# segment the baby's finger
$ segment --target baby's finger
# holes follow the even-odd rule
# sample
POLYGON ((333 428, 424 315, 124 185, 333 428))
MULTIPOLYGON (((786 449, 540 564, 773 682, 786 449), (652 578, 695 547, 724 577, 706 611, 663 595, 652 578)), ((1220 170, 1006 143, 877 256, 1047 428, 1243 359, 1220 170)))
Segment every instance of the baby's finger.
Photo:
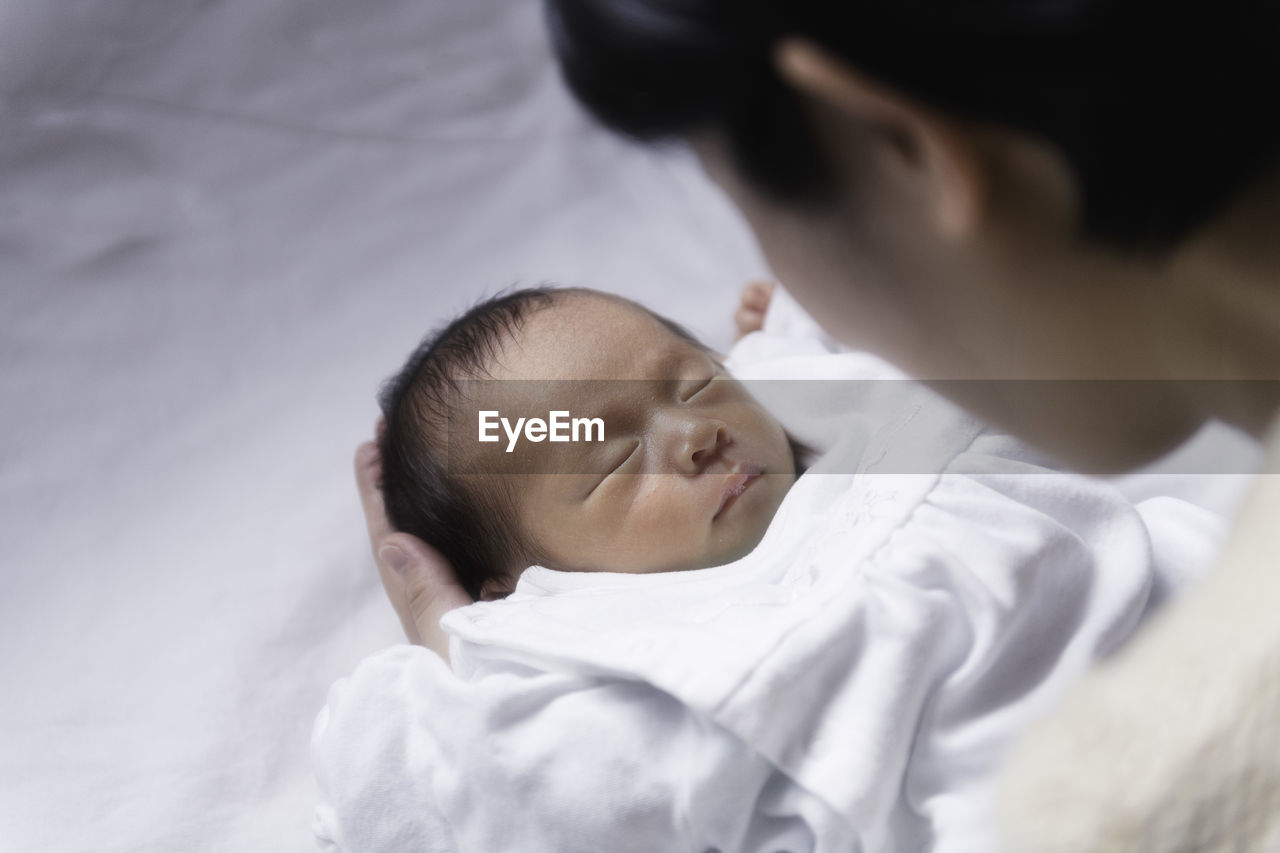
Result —
POLYGON ((772 281, 754 280, 744 286, 741 296, 741 302, 743 307, 763 312, 767 309, 772 298, 775 285, 772 281))
POLYGON ((764 318, 764 312, 742 307, 735 312, 734 321, 740 337, 763 328, 764 318))

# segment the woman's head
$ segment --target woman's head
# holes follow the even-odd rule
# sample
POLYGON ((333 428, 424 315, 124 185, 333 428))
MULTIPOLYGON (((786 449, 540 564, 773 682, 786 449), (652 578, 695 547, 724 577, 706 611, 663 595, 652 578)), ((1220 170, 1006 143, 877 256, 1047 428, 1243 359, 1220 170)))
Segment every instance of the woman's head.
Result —
POLYGON ((754 186, 782 201, 820 200, 833 176, 811 119, 806 89, 778 63, 777 49, 787 39, 807 39, 878 85, 957 118, 1007 127, 1043 140, 1062 156, 1080 187, 1083 231, 1123 246, 1168 244, 1195 228, 1275 156, 1278 127, 1267 110, 1280 66, 1273 47, 1280 16, 1269 4, 1245 0, 1182 6, 1145 0, 844 0, 546 0, 552 38, 569 86, 604 123, 642 140, 689 137, 710 129, 721 135, 735 166, 754 186))
POLYGON ((425 342, 384 392, 383 487, 392 524, 429 542, 449 558, 472 595, 508 588, 520 570, 534 563, 566 571, 669 572, 724 564, 745 555, 759 542, 796 473, 787 434, 741 386, 726 375, 713 354, 676 325, 624 299, 586 290, 518 291, 482 304, 425 342), (601 433, 583 432, 580 441, 551 441, 541 432, 513 440, 519 418, 548 418, 555 411, 603 421, 601 433), (508 420, 496 442, 479 441, 480 412, 508 420))
MULTIPOLYGON (((1279 64, 1270 43, 1277 15, 1257 3, 1226 3, 1191 11, 1153 2, 1021 2, 756 0, 547 0, 552 37, 570 86, 603 122, 640 139, 686 138, 745 214, 775 272, 837 338, 883 353, 923 379, 1124 379, 1206 378, 1204 349, 1222 345, 1204 326, 1203 282, 1176 275, 1181 253, 1274 161, 1280 128, 1266 107, 1279 64)), ((1081 463, 1109 466, 1136 462, 1182 437, 1200 417, 1173 384, 1144 383, 1104 417, 1069 399, 1032 413, 991 387, 950 385, 962 403, 1081 463)))

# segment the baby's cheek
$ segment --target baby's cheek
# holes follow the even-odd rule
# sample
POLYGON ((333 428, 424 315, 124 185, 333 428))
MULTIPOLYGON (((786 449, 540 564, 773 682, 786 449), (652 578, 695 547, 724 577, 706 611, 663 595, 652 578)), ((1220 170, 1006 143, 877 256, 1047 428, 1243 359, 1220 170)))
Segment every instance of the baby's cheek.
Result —
POLYGON ((636 524, 646 528, 661 524, 674 515, 672 501, 664 488, 666 475, 655 474, 642 477, 632 509, 632 517, 636 524))
POLYGON ((679 475, 665 474, 646 475, 638 490, 632 509, 632 520, 638 528, 642 528, 650 533, 668 536, 691 528, 700 516, 700 508, 690 480, 679 475))

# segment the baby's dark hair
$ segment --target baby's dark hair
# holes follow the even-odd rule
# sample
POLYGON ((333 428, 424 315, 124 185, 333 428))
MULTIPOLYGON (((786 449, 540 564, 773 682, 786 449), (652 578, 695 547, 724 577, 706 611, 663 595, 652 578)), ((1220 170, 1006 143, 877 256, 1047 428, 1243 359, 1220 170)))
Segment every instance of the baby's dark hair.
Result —
POLYGON ((622 301, 650 314, 677 336, 705 350, 705 346, 679 325, 624 298, 579 288, 539 287, 513 290, 485 300, 427 336, 407 360, 402 370, 384 384, 378 396, 386 426, 378 441, 382 464, 381 488, 389 521, 396 529, 414 535, 438 550, 452 565, 461 585, 477 600, 486 582, 504 583, 512 573, 543 560, 530 537, 515 520, 511 478, 466 468, 465 454, 449 454, 449 426, 459 412, 465 381, 484 377, 503 344, 533 313, 553 306, 560 297, 573 293, 593 294, 622 301))

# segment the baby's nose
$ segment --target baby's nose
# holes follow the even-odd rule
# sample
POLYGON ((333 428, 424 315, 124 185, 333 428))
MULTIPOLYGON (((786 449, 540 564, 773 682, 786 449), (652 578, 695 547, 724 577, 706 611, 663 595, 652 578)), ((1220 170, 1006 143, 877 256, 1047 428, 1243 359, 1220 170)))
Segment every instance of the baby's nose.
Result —
POLYGON ((722 421, 713 418, 685 416, 679 426, 675 458, 683 472, 693 474, 699 473, 716 458, 723 446, 729 442, 727 426, 722 421))

